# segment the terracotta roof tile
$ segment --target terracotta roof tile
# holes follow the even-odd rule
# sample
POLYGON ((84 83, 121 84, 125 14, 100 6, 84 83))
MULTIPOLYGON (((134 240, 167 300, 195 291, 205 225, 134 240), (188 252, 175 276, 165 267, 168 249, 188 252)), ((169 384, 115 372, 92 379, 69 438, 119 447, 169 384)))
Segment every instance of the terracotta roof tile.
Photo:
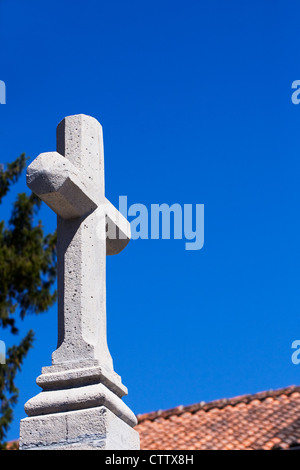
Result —
POLYGON ((291 446, 300 445, 300 387, 292 386, 285 389, 235 397, 231 399, 216 400, 210 403, 201 402, 193 405, 185 406, 179 406, 173 409, 138 415, 139 424, 135 427, 140 432, 141 449, 158 450, 170 450, 197 449, 201 450, 216 449, 264 449, 268 450, 276 448, 287 449, 291 446))

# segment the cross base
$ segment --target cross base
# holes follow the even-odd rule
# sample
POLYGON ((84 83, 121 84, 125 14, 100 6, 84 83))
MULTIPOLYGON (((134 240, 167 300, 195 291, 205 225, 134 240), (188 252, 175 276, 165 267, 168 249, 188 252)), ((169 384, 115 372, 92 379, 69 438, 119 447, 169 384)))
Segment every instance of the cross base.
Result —
POLYGON ((20 429, 20 450, 139 450, 139 435, 134 429, 117 416, 105 406, 101 406, 88 409, 64 412, 31 417, 21 420, 20 429))
POLYGON ((122 399, 108 388, 102 383, 92 383, 92 384, 52 390, 45 390, 32 398, 24 405, 24 410, 29 417, 38 416, 49 414, 94 408, 95 407, 104 406, 130 426, 134 427, 137 423, 135 415, 122 400, 122 399))
POLYGON ((108 370, 104 367, 99 365, 98 360, 82 360, 72 362, 57 364, 45 367, 42 368, 42 374, 36 379, 36 383, 44 390, 62 389, 85 385, 88 385, 101 382, 110 390, 120 397, 120 398, 128 393, 127 387, 122 384, 121 378, 114 370, 108 370))
POLYGON ((26 413, 29 417, 22 420, 20 427, 20 450, 47 449, 75 450, 96 449, 110 450, 139 449, 139 439, 138 434, 133 428, 137 423, 136 416, 120 398, 127 393, 127 389, 122 383, 119 375, 100 366, 96 360, 86 360, 62 364, 58 364, 42 368, 42 374, 37 378, 37 382, 44 390, 29 400, 24 407, 26 413))

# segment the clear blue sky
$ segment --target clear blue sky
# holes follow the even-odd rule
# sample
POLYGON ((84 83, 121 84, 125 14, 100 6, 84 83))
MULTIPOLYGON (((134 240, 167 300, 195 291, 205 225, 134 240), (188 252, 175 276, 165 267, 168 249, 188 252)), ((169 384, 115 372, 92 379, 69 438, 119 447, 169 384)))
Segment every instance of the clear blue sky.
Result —
MULTIPOLYGON (((126 403, 137 413, 282 387, 300 383, 300 368, 291 363, 291 343, 300 336, 300 108, 291 102, 292 82, 300 78, 299 26, 300 6, 298 1, 258 0, 243 2, 236 0, 178 0, 50 1, 0 0, 1 79, 7 84, 7 105, 0 105, 0 138, 1 162, 9 162, 25 151, 32 159, 42 152, 55 150, 55 127, 64 116, 79 113, 91 114, 103 124, 105 150, 106 196, 116 205, 119 195, 128 195, 128 203, 205 204, 205 245, 201 251, 186 251, 181 240, 133 240, 122 254, 107 260, 107 292, 108 340, 115 367, 130 391, 126 403)), ((36 331, 35 348, 29 354, 18 382, 21 393, 9 439, 18 437, 19 420, 24 416, 23 403, 39 391, 34 381, 42 366, 50 365, 51 355, 56 346, 56 307, 38 317, 28 317, 20 326, 20 338, 30 327, 36 331)), ((47 230, 55 229, 55 217, 46 206, 40 215, 47 230)), ((1 207, 1 218, 8 218, 13 198, 12 194, 1 207)), ((0 339, 12 345, 12 338, 5 332, 0 332, 0 339)), ((25 176, 16 189, 25 191, 25 176)))

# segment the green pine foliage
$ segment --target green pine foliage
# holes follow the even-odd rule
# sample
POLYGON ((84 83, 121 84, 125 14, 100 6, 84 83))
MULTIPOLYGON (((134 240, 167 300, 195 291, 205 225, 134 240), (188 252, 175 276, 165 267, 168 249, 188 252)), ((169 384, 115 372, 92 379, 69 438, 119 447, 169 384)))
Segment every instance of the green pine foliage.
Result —
MULTIPOLYGON (((36 223, 35 219, 41 204, 40 199, 33 194, 20 193, 16 197, 8 224, 0 220, 0 328, 8 328, 13 335, 18 334, 17 322, 19 318, 23 319, 28 314, 38 314, 46 311, 56 300, 56 292, 53 287, 56 279, 56 233, 45 234, 41 222, 36 223)), ((18 344, 7 350, 5 366, 0 364, 0 448, 5 448, 5 437, 10 424, 13 418, 13 408, 17 401, 18 395, 18 390, 15 385, 15 377, 35 339, 32 329, 18 344)), ((0 164, 0 204, 13 184, 16 183, 26 166, 27 159, 23 153, 19 158, 6 166, 0 164)))

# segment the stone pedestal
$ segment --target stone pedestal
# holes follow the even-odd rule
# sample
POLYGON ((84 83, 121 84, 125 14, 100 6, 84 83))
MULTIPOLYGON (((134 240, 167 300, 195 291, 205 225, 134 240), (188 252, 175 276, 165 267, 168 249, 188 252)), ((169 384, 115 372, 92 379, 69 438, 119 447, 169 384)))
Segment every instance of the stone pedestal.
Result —
POLYGON ((134 429, 104 406, 100 406, 89 409, 64 412, 26 418, 21 421, 20 434, 21 450, 129 450, 139 450, 139 435, 134 429))
POLYGON ((29 417, 21 420, 20 429, 20 450, 45 449, 76 449, 87 450, 91 449, 106 450, 135 450, 139 449, 139 435, 133 428, 137 423, 135 415, 121 399, 127 392, 127 388, 122 384, 120 376, 113 372, 109 372, 97 365, 97 361, 83 361, 74 363, 55 365, 43 368, 42 373, 37 379, 37 384, 42 387, 43 391, 31 399, 25 404, 24 409, 29 417))

